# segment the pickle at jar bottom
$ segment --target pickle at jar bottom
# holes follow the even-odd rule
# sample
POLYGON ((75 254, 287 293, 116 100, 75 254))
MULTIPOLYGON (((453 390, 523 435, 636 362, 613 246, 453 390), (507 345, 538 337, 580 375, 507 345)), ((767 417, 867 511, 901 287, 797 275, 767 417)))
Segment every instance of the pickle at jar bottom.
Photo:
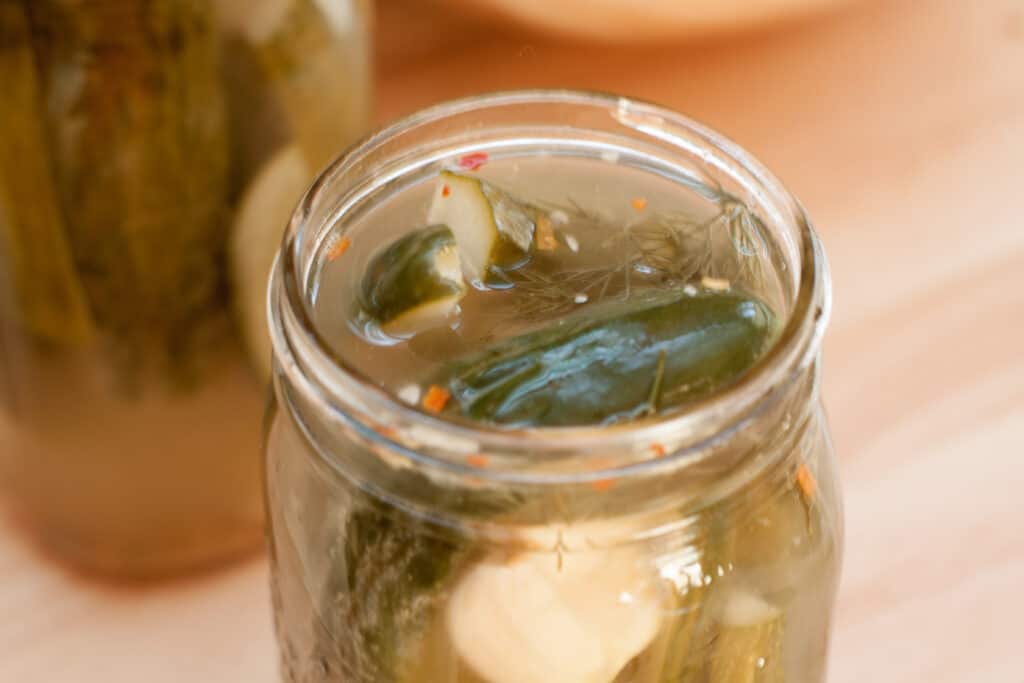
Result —
POLYGON ((285 681, 408 683, 820 683, 825 680, 829 635, 842 547, 842 520, 834 458, 819 398, 819 347, 831 301, 822 250, 799 205, 765 169, 721 136, 669 110, 621 98, 568 91, 528 91, 490 95, 442 105, 391 126, 337 160, 305 198, 279 257, 270 290, 276 399, 266 441, 275 615, 285 681))

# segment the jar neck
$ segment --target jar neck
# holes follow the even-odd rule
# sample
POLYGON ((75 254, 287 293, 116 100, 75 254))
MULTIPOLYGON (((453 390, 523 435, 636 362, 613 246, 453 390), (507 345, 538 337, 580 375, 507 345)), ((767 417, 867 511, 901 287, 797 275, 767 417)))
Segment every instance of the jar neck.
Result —
MULTIPOLYGON (((596 514, 639 513, 665 505, 731 495, 784 461, 787 443, 809 419, 817 397, 816 359, 829 308, 828 276, 821 249, 799 206, 768 172, 730 142, 687 119, 657 107, 606 96, 571 92, 527 92, 502 94, 452 103, 414 116, 366 140, 334 164, 318 179, 295 213, 271 286, 271 312, 278 394, 326 472, 345 477, 399 503, 440 515, 471 515, 477 498, 511 496, 563 506, 562 516, 581 520, 596 514), (651 418, 607 426, 530 429, 505 429, 447 421, 406 406, 332 352, 311 319, 308 285, 318 251, 330 230, 344 229, 345 218, 381 185, 398 182, 411 164, 420 170, 449 156, 538 131, 549 139, 594 136, 662 155, 697 188, 714 186, 742 200, 767 227, 784 286, 784 328, 770 350, 737 382, 681 409, 651 418)), ((537 512, 524 505, 519 513, 551 519, 551 510, 537 512)))
MULTIPOLYGON (((608 519, 615 523, 587 536, 587 543, 621 543, 624 536, 639 540, 630 530, 643 530, 644 537, 673 532, 699 519, 706 509, 742 505, 745 499, 760 500, 793 483, 803 443, 816 439, 819 386, 818 363, 811 363, 759 403, 753 413, 709 438, 672 452, 659 443, 637 442, 635 449, 651 452, 655 459, 638 459, 637 463, 620 467, 621 453, 581 450, 565 455, 553 478, 535 471, 529 476, 510 477, 488 470, 494 456, 467 444, 462 448, 415 425, 398 427, 337 410, 323 411, 315 391, 278 373, 276 379, 280 408, 304 440, 315 469, 323 479, 366 491, 370 496, 431 523, 506 545, 511 542, 529 545, 516 529, 533 527, 568 528, 608 519)), ((533 541, 539 547, 547 547, 548 539, 542 536, 533 541)))

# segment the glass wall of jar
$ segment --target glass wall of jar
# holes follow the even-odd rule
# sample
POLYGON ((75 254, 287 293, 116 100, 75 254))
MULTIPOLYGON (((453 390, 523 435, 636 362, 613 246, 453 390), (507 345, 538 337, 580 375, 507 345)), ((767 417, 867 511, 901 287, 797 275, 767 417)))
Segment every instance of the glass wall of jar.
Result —
POLYGON ((260 465, 260 427, 270 363, 264 286, 290 212, 315 173, 365 129, 369 117, 368 3, 361 0, 16 0, 0 3, 0 327, 0 475, 8 501, 46 548, 88 570, 147 576, 195 566, 258 547, 263 525, 260 465))
MULTIPOLYGON (((835 463, 819 395, 819 352, 831 297, 822 249, 800 207, 767 171, 732 143, 676 113, 627 99, 564 90, 498 94, 441 105, 396 124, 350 151, 321 176, 294 214, 270 290, 276 403, 266 441, 275 618, 286 680, 290 682, 515 683, 823 682, 842 545, 842 518, 835 463), (434 414, 429 404, 382 388, 372 354, 359 362, 333 342, 322 304, 325 264, 380 236, 380 224, 363 219, 440 171, 479 162, 524 164, 538 155, 549 167, 575 157, 604 165, 599 196, 614 193, 615 179, 637 169, 697 193, 737 220, 752 222, 756 240, 726 239, 732 254, 756 259, 758 267, 734 270, 731 276, 759 294, 779 314, 781 330, 768 351, 739 379, 678 408, 609 424, 557 427, 504 427, 434 414)), ((717 286, 719 272, 695 272, 691 276, 717 286)))

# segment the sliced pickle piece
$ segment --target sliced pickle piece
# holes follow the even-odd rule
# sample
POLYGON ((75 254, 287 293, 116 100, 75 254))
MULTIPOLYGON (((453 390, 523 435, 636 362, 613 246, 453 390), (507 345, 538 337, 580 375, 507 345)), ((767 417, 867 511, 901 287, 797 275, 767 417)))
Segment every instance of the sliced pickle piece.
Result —
POLYGON ((311 178, 312 174, 299 148, 292 144, 278 152, 256 176, 243 196, 230 238, 229 247, 229 262, 236 310, 250 357, 262 380, 269 380, 271 354, 269 328, 267 317, 267 285, 273 263, 291 214, 311 178))
POLYGON ((5 92, 0 99, 0 199, 0 271, 6 271, 11 279, 13 314, 28 333, 37 339, 62 346, 86 342, 93 334, 93 323, 84 291, 75 269, 50 163, 50 156, 42 117, 43 102, 31 43, 32 31, 21 2, 0 3, 0 81, 5 92))
POLYGON ((447 171, 440 174, 427 221, 432 224, 444 224, 450 227, 455 237, 469 280, 484 285, 501 283, 500 271, 513 269, 525 263, 529 256, 536 225, 536 212, 481 179, 447 171))
POLYGON ((744 590, 738 590, 729 596, 723 607, 719 628, 710 660, 708 680, 712 683, 783 683, 784 677, 782 658, 783 615, 781 610, 767 602, 754 593, 744 590))
POLYGON ((435 382, 447 385, 454 399, 450 409, 476 421, 529 427, 597 424, 639 417, 697 398, 738 377, 756 361, 773 337, 776 318, 762 301, 730 292, 700 291, 693 295, 674 293, 654 299, 654 303, 633 301, 581 313, 554 326, 496 343, 482 353, 449 366, 435 382))
POLYGON ((491 683, 611 683, 621 670, 653 641, 662 620, 653 581, 635 552, 623 551, 599 553, 529 553, 513 557, 490 557, 471 567, 456 584, 447 607, 446 621, 452 643, 460 657, 483 679, 491 683))
POLYGON ((361 289, 361 303, 366 313, 376 320, 384 334, 396 337, 408 337, 418 332, 443 325, 465 294, 459 255, 452 232, 446 225, 434 225, 408 234, 393 243, 372 259, 363 277, 361 289))

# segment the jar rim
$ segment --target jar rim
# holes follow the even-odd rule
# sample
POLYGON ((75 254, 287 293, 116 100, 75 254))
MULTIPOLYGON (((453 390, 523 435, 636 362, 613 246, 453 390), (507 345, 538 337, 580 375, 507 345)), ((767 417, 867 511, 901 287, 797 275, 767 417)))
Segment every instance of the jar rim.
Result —
POLYGON ((682 445, 659 457, 613 463, 583 472, 550 472, 509 459, 483 470, 466 465, 461 448, 410 448, 388 437, 386 428, 359 429, 416 466, 437 467, 486 479, 552 483, 603 478, 611 472, 619 474, 678 466, 757 418, 815 359, 831 312, 831 289, 827 263, 821 244, 799 201, 759 161, 725 136, 681 114, 659 105, 608 93, 576 90, 522 90, 496 92, 448 101, 413 113, 354 143, 320 174, 300 201, 292 217, 274 268, 268 292, 269 317, 277 377, 284 377, 325 408, 358 428, 383 416, 437 434, 437 442, 472 443, 479 452, 529 454, 542 463, 546 454, 574 451, 628 452, 638 443, 679 443, 679 435, 691 435, 682 445), (406 132, 456 116, 521 105, 573 105, 606 111, 624 125, 635 125, 660 143, 685 148, 672 127, 696 138, 702 144, 702 161, 723 172, 740 171, 756 183, 758 192, 769 194, 796 230, 799 277, 788 317, 776 340, 745 374, 699 399, 644 419, 605 425, 514 428, 446 420, 404 403, 333 351, 319 331, 306 302, 306 271, 299 252, 317 202, 367 154, 406 132))

